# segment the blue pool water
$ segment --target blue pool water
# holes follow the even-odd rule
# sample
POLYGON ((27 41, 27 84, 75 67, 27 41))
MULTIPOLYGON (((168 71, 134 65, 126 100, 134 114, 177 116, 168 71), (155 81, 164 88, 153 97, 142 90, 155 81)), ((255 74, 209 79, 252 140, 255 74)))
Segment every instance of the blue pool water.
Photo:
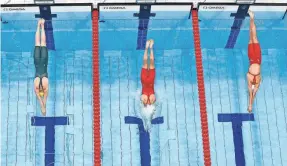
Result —
MULTIPOLYGON (((99 30, 101 121, 101 157, 103 166, 204 166, 201 128, 192 23, 189 10, 186 11, 158 12, 149 21, 136 19, 133 12, 100 12, 99 30), (156 72, 155 89, 157 100, 157 107, 150 133, 143 130, 140 112, 140 99, 141 87, 140 76, 144 52, 141 48, 146 38, 155 40, 154 48, 156 72), (144 29, 147 24, 147 37, 144 29)), ((262 166, 286 166, 287 158, 284 152, 287 142, 287 95, 287 71, 286 19, 279 19, 282 13, 268 12, 255 12, 258 37, 262 50, 262 63, 261 67, 262 81, 253 106, 254 119, 246 115, 248 98, 246 76, 249 64, 247 53, 249 18, 244 20, 233 48, 226 49, 234 19, 228 12, 199 12, 201 41, 209 131, 209 135, 212 165, 221 166, 249 165, 262 166), (218 122, 226 119, 220 118, 223 113, 230 117, 247 117, 240 127, 229 122, 218 122), (239 133, 242 128, 243 156, 237 155, 241 137, 239 133)), ((55 45, 55 50, 49 50, 48 72, 49 76, 49 93, 47 107, 47 117, 66 117, 70 124, 55 127, 55 149, 54 166, 93 166, 93 156, 92 67, 92 35, 91 12, 86 12, 59 12, 52 21, 54 42, 49 44, 55 45)), ((37 22, 34 13, 11 14, 3 13, 2 20, 6 20, 8 24, 2 24, 1 37, 1 165, 32 166, 44 166, 48 158, 44 156, 48 146, 45 137, 47 138, 47 128, 35 126, 41 116, 39 105, 34 93, 33 84, 35 71, 33 62, 34 38, 37 22)), ((238 122, 242 118, 232 118, 238 122)), ((53 139, 49 136, 48 141, 53 139)))
MULTIPOLYGON (((191 21, 186 18, 176 20, 154 19, 149 22, 147 38, 153 38, 155 42, 156 69, 157 73, 155 84, 156 94, 162 107, 159 108, 156 117, 164 117, 164 124, 154 125, 150 134, 150 147, 151 165, 203 165, 200 122, 198 102, 196 74, 193 43, 193 35, 191 29, 191 21)), ((139 140, 142 136, 136 124, 126 124, 124 119, 126 115, 140 117, 138 105, 139 101, 139 94, 141 89, 140 76, 143 54, 143 50, 136 50, 137 45, 136 40, 138 33, 138 20, 119 20, 107 19, 104 23, 100 23, 101 105, 103 165, 139 165, 146 149, 139 145, 146 140, 139 140)), ((202 19, 200 23, 201 42, 203 58, 208 118, 212 165, 242 165, 243 160, 235 161, 238 156, 235 151, 238 141, 233 139, 239 135, 233 135, 232 124, 219 122, 218 115, 222 113, 230 114, 234 113, 241 114, 247 113, 247 91, 246 74, 248 67, 247 47, 249 34, 249 22, 248 17, 243 23, 240 32, 233 49, 225 49, 234 19, 202 19)), ((258 36, 262 49, 263 62, 262 67, 262 83, 254 104, 254 121, 248 120, 242 124, 242 134, 245 165, 286 165, 286 157, 283 152, 286 142, 286 91, 286 46, 283 36, 287 36, 285 28, 286 20, 269 17, 277 14, 273 12, 265 14, 265 18, 256 21, 258 32, 258 36)), ((264 14, 259 13, 262 18, 264 14)), ((241 115, 247 117, 250 115, 241 115)))
MULTIPOLYGON (((246 18, 242 26, 235 45, 233 49, 224 49, 231 31, 231 27, 233 23, 233 18, 223 19, 218 19, 215 12, 209 12, 209 14, 214 16, 213 20, 204 18, 204 12, 198 17, 201 19, 200 26, 205 83, 211 152, 212 165, 225 166, 235 165, 233 132, 231 123, 226 123, 218 122, 218 113, 247 113, 248 99, 246 75, 249 65, 247 50, 249 39, 249 18, 246 18)), ((262 50, 262 63, 261 68, 262 80, 260 88, 256 96, 253 107, 255 121, 244 121, 242 126, 244 150, 246 165, 267 166, 282 166, 287 165, 287 157, 285 154, 285 148, 287 145, 287 110, 286 106, 287 102, 287 51, 286 38, 287 34, 286 27, 286 19, 271 18, 279 14, 274 12, 255 12, 255 18, 262 18, 254 20, 258 29, 257 34, 262 50)), ((222 12, 218 15, 224 16, 228 16, 229 13, 222 12)))
POLYGON ((201 131, 196 74, 195 57, 194 58, 192 23, 190 19, 183 17, 180 19, 151 19, 149 22, 147 38, 155 41, 154 48, 156 72, 155 87, 158 107, 154 118, 163 117, 164 121, 162 124, 154 124, 149 135, 150 141, 145 140, 141 134, 144 133, 137 124, 129 124, 125 123, 125 117, 129 116, 141 118, 139 104, 141 89, 140 75, 143 62, 143 50, 137 50, 137 42, 139 21, 136 19, 126 19, 122 20, 110 19, 106 19, 104 23, 100 23, 100 70, 101 92, 101 122, 102 150, 103 154, 102 163, 104 165, 124 166, 129 165, 146 165, 159 166, 164 165, 168 166, 179 165, 186 166, 199 165, 203 165, 203 157, 201 131), (151 156, 150 160, 141 161, 141 157, 145 156, 147 152, 151 156), (143 143, 143 148, 139 145, 143 143))
MULTIPOLYGON (((73 165, 93 165, 93 136, 92 89, 92 44, 91 15, 90 11, 79 13, 56 13, 58 18, 52 18, 54 42, 56 50, 49 50, 48 70, 49 82, 49 93, 47 101, 47 117, 57 117, 61 116, 68 117, 69 121, 69 125, 55 127, 55 152, 54 163, 50 163, 56 166, 73 165)), ((31 122, 33 116, 42 116, 39 105, 34 93, 33 84, 35 72, 33 59, 35 31, 36 31, 37 20, 34 13, 16 14, 3 13, 1 18, 9 23, 2 24, 1 35, 2 40, 1 45, 1 109, 1 147, 2 151, 1 156, 1 165, 34 166, 45 166, 45 150, 50 144, 45 143, 45 127, 35 127, 31 122)), ((53 134, 47 139, 51 141, 53 134)), ((50 34, 47 38, 51 38, 50 34)))

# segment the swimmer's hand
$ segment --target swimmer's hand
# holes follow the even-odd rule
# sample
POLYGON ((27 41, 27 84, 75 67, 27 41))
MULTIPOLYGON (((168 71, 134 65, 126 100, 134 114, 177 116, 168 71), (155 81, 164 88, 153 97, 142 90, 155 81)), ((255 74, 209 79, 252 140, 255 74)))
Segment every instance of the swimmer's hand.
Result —
POLYGON ((43 116, 46 116, 46 109, 44 105, 42 106, 41 107, 41 111, 43 116))
POLYGON ((251 113, 252 113, 252 106, 249 106, 248 108, 248 112, 251 113))

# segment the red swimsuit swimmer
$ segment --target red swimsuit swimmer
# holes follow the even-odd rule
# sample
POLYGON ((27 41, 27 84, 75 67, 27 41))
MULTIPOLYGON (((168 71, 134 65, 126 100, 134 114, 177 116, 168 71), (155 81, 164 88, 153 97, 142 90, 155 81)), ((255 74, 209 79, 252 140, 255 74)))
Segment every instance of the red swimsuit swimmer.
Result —
MULTIPOLYGON (((250 67, 253 64, 257 64, 261 65, 261 51, 260 44, 258 43, 252 43, 248 45, 248 55, 250 63, 250 67)), ((256 75, 253 74, 249 72, 250 74, 254 76, 253 81, 254 85, 256 81, 256 79, 255 81, 256 76, 260 75, 260 73, 256 75)))
POLYGON ((148 99, 148 103, 149 101, 149 96, 153 94, 155 94, 154 91, 154 87, 155 73, 155 69, 148 69, 142 68, 141 72, 141 76, 142 90, 142 94, 143 94, 147 95, 148 99))

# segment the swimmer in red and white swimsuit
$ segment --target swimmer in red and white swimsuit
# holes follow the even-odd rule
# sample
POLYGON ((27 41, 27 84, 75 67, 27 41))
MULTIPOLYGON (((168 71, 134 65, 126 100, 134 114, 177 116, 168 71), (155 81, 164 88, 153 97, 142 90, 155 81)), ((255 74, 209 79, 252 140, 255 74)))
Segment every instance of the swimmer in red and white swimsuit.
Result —
POLYGON ((154 41, 151 39, 146 42, 146 46, 144 54, 142 70, 141 71, 141 75, 142 91, 141 100, 144 105, 145 106, 154 104, 156 100, 155 95, 154 89, 155 71, 154 57, 153 48, 154 41), (148 65, 148 48, 150 51, 150 58, 149 56, 150 64, 148 68, 148 65))
POLYGON ((258 90, 260 85, 261 79, 260 71, 261 61, 261 50, 260 45, 257 38, 256 31, 256 27, 254 21, 254 14, 253 12, 249 10, 248 13, 250 17, 250 38, 248 48, 248 55, 250 63, 249 69, 247 75, 248 86, 249 94, 249 101, 248 112, 251 113, 252 111, 253 100, 254 100, 256 93, 258 90))

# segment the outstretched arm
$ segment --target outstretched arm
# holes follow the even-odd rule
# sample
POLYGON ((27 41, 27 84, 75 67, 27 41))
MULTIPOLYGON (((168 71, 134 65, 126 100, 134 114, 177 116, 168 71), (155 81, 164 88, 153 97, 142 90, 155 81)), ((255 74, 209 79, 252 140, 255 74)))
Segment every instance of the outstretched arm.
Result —
POLYGON ((248 81, 248 85, 249 97, 249 101, 248 112, 251 112, 252 111, 253 97, 253 91, 251 82, 248 81))
POLYGON ((46 112, 45 111, 45 106, 43 101, 40 95, 39 94, 39 90, 35 87, 34 86, 34 90, 38 100, 40 104, 42 113, 46 112))
POLYGON ((253 100, 255 98, 256 94, 259 89, 261 81, 261 77, 259 74, 258 78, 259 79, 255 81, 258 82, 254 85, 253 92, 253 100))
POLYGON ((248 80, 248 84, 249 96, 249 104, 248 111, 250 112, 252 111, 252 107, 255 97, 260 85, 260 82, 254 85, 253 86, 250 80, 248 80))
POLYGON ((46 88, 44 92, 43 102, 45 109, 46 107, 46 105, 48 93, 48 88, 46 88))
POLYGON ((247 75, 248 90, 249 94, 248 92, 249 96, 249 101, 248 112, 251 112, 252 110, 253 101, 254 97, 253 93, 253 89, 252 85, 253 86, 252 82, 253 80, 253 76, 248 73, 247 73, 246 77, 247 75))

